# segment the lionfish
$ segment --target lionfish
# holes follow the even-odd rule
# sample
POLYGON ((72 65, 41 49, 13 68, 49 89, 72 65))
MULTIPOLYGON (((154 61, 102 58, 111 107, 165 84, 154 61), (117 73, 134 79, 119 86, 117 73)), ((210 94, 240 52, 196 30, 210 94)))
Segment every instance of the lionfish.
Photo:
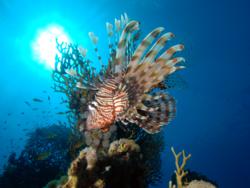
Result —
MULTIPOLYGON (((84 130, 100 129, 104 132, 108 131, 111 125, 119 121, 125 124, 132 123, 137 125, 147 132, 152 134, 159 132, 162 126, 167 124, 175 117, 176 106, 174 98, 165 92, 152 92, 154 88, 159 88, 165 79, 176 71, 186 67, 178 65, 177 64, 184 61, 184 57, 173 57, 176 52, 183 50, 184 46, 180 44, 171 47, 162 53, 161 52, 164 48, 168 40, 175 36, 170 32, 162 34, 164 27, 159 27, 150 32, 136 47, 136 42, 139 32, 139 22, 134 20, 129 21, 126 14, 124 18, 122 15, 121 20, 115 20, 116 31, 113 31, 113 25, 109 23, 106 24, 108 34, 110 41, 110 51, 109 62, 107 67, 99 78, 99 82, 91 85, 94 86, 96 91, 93 100, 88 105, 88 113, 84 130), (111 41, 111 40, 116 33, 115 48, 111 41)), ((90 38, 95 45, 99 39, 93 33, 89 33, 90 38)), ((84 88, 82 83, 78 82, 77 85, 78 88, 84 88)), ((100 62, 102 61, 97 49, 95 48, 100 62)), ((86 50, 82 50, 82 54, 86 55, 86 50)))

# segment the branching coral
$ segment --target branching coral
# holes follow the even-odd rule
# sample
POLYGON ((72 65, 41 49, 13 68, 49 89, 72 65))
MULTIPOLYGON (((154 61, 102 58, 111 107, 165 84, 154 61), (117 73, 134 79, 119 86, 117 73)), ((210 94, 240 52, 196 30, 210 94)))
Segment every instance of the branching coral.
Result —
MULTIPOLYGON (((184 169, 186 165, 187 160, 189 160, 191 156, 191 155, 190 153, 187 157, 184 150, 181 153, 180 151, 177 155, 173 147, 171 147, 171 150, 175 158, 175 164, 176 168, 175 172, 177 184, 177 188, 183 188, 183 181, 182 183, 183 177, 185 177, 186 176, 188 172, 184 169), (180 158, 182 155, 182 162, 180 166, 179 162, 180 158)), ((173 187, 172 183, 170 183, 170 187, 171 186, 173 187)))
POLYGON ((217 183, 208 179, 207 177, 199 173, 192 171, 189 170, 185 170, 185 167, 187 162, 190 158, 191 156, 191 154, 190 154, 186 156, 184 149, 182 152, 176 153, 173 147, 171 147, 171 150, 173 154, 175 159, 175 163, 176 169, 171 181, 169 181, 169 188, 215 188, 217 187, 217 183), (180 157, 182 157, 182 162, 180 165, 180 157))
POLYGON ((74 127, 76 119, 80 125, 82 120, 86 120, 87 102, 93 98, 95 91, 91 90, 93 82, 98 79, 96 73, 94 69, 90 67, 90 60, 86 59, 86 51, 80 48, 76 45, 63 43, 65 42, 59 43, 57 40, 57 48, 60 54, 56 56, 55 63, 55 69, 52 74, 52 78, 54 81, 54 86, 52 87, 56 92, 60 92, 66 95, 69 109, 75 114, 73 115, 69 113, 68 116, 69 123, 74 127), (76 87, 77 83, 81 83, 81 89, 76 87))

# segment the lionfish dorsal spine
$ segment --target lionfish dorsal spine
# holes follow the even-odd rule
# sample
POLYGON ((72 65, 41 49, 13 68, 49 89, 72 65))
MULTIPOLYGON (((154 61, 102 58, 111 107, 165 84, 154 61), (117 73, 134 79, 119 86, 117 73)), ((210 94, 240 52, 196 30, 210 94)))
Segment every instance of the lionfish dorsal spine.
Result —
POLYGON ((126 48, 129 36, 129 34, 133 32, 134 31, 139 29, 139 23, 136 21, 130 21, 125 27, 120 37, 118 45, 116 52, 115 68, 114 73, 120 73, 123 69, 124 64, 126 61, 126 55, 125 53, 127 48, 126 48))
POLYGON ((172 38, 174 36, 173 33, 169 32, 167 33, 166 33, 160 37, 147 53, 143 59, 142 62, 152 62, 150 63, 154 62, 155 58, 160 51, 165 47, 166 42, 172 38))
POLYGON ((135 65, 139 64, 139 62, 142 58, 145 51, 152 43, 154 40, 164 29, 163 27, 159 27, 155 29, 146 36, 139 45, 135 51, 130 62, 128 66, 129 69, 132 69, 135 65))

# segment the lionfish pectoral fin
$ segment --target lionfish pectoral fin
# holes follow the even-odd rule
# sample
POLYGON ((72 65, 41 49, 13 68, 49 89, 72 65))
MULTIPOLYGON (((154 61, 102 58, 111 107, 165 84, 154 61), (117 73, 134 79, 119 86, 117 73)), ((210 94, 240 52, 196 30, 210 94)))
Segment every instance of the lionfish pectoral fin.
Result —
POLYGON ((128 118, 126 119, 129 121, 135 123, 148 133, 152 134, 157 133, 159 132, 162 126, 166 125, 174 118, 176 109, 175 106, 175 102, 174 98, 167 94, 161 93, 156 93, 153 95, 148 95, 150 94, 145 95, 141 103, 137 105, 136 109, 137 110, 130 113, 128 118))
POLYGON ((174 35, 170 32, 164 34, 155 42, 154 42, 163 30, 164 28, 160 27, 155 29, 146 36, 136 49, 129 63, 124 77, 126 81, 129 98, 129 103, 132 108, 139 102, 140 103, 144 94, 149 92, 160 83, 168 76, 172 74, 176 71, 184 68, 184 66, 178 66, 180 63, 185 61, 185 59, 181 57, 174 57, 174 54, 184 49, 184 46, 180 44, 172 46, 162 53, 167 41, 171 39, 174 35))

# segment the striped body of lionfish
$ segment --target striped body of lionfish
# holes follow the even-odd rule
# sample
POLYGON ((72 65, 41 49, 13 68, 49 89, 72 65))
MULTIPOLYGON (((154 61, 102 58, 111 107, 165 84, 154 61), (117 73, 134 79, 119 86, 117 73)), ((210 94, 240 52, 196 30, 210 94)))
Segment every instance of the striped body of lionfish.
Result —
MULTIPOLYGON (((174 36, 172 33, 168 32, 160 36, 164 29, 161 26, 150 32, 136 47, 135 42, 138 37, 139 29, 139 23, 136 21, 129 21, 125 14, 125 19, 122 15, 122 20, 115 20, 115 33, 113 30, 113 25, 107 22, 107 30, 110 41, 110 51, 109 62, 107 66, 98 77, 98 82, 92 82, 91 86, 95 92, 92 99, 88 104, 88 111, 85 125, 81 128, 85 130, 100 129, 104 132, 108 131, 111 125, 119 121, 125 124, 131 123, 136 124, 150 134, 159 132, 162 126, 167 124, 174 118, 176 109, 174 98, 165 92, 152 91, 156 88, 160 88, 163 82, 168 76, 176 71, 184 68, 184 66, 176 66, 185 59, 181 57, 173 57, 176 52, 183 50, 184 46, 179 44, 171 47, 162 53, 161 52, 165 47, 167 41, 174 36), (115 35, 117 38, 112 45, 112 39, 115 35)), ((89 33, 92 42, 96 45, 99 39, 93 33, 89 33)), ((78 82, 77 87, 83 89, 87 89, 82 82, 78 82)), ((103 59, 98 55, 100 63, 103 59)), ((98 53, 97 46, 94 50, 98 53)), ((86 51, 83 51, 84 55, 86 55, 86 51)))

